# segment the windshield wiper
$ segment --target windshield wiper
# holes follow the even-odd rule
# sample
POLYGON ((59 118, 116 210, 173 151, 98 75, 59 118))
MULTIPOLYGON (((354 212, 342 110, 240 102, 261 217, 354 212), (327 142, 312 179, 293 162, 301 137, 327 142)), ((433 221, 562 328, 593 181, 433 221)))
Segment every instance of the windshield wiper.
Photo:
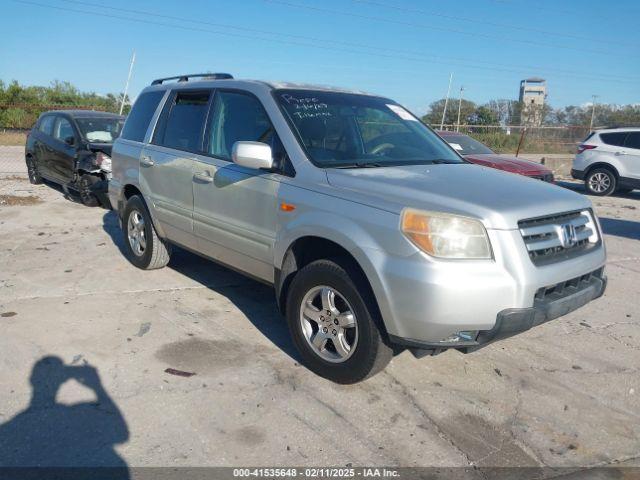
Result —
POLYGON ((339 165, 333 168, 346 168, 344 169, 353 168, 377 168, 385 166, 379 163, 371 162, 355 162, 355 163, 339 165))
POLYGON ((433 159, 428 161, 430 162, 428 163, 435 164, 460 164, 465 162, 457 161, 453 161, 449 159, 433 159))

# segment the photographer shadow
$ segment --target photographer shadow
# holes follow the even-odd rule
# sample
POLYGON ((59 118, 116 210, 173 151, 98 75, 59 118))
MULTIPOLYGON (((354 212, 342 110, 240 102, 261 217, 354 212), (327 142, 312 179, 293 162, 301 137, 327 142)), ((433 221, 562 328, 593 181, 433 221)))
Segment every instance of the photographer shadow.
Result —
POLYGON ((47 356, 37 361, 31 372, 32 397, 28 407, 8 421, 0 425, 0 471, 6 471, 16 468, 21 470, 21 478, 31 478, 29 473, 37 474, 38 478, 44 478, 55 470, 73 468, 73 478, 107 478, 121 480, 130 479, 128 465, 115 450, 115 445, 126 442, 129 437, 129 431, 124 417, 104 388, 96 369, 91 366, 66 366, 59 357, 47 356), (56 402, 56 396, 61 386, 72 378, 95 393, 96 400, 67 405, 56 402))

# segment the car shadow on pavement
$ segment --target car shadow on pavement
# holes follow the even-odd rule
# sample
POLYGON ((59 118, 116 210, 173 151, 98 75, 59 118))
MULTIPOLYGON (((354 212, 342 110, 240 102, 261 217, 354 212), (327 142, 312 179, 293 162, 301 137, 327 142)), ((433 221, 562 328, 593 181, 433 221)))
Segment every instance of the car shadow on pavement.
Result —
MULTIPOLYGON (((278 310, 273 287, 251 279, 221 265, 178 247, 174 247, 168 267, 195 281, 226 298, 234 304, 261 333, 277 347, 296 361, 300 362, 301 360, 290 337, 286 322, 278 310)), ((123 255, 125 254, 123 234, 115 211, 109 211, 103 215, 103 228, 123 255)))
POLYGON ((640 240, 640 222, 604 217, 599 217, 600 222, 602 229, 605 234, 610 235, 627 238, 635 240, 640 240))
POLYGON ((0 478, 11 474, 12 469, 16 469, 12 478, 83 478, 124 480, 130 478, 127 462, 115 452, 115 446, 126 442, 129 438, 128 426, 122 414, 103 386, 96 369, 90 365, 65 365, 59 357, 47 356, 40 359, 34 364, 30 377, 32 396, 28 407, 0 426, 0 478), (70 404, 57 403, 56 397, 61 386, 70 380, 74 380, 95 393, 96 400, 70 404))

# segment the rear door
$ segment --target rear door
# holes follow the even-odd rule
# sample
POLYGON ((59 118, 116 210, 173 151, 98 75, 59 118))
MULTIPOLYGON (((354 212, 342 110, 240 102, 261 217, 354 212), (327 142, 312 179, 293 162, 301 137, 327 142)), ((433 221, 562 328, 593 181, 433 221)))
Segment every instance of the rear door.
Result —
POLYGON ((238 141, 257 141, 270 144, 275 152, 280 144, 269 118, 258 98, 246 92, 238 91, 218 90, 215 96, 205 137, 206 154, 197 156, 194 169, 194 230, 198 240, 198 249, 209 256, 251 275, 269 281, 273 281, 273 247, 275 242, 277 213, 277 196, 281 174, 246 168, 233 163, 231 159, 233 144, 238 141))
POLYGON ((53 177, 63 183, 69 183, 73 178, 75 158, 80 138, 70 120, 63 116, 57 115, 53 127, 53 142, 51 155, 49 161, 49 171, 53 177), (73 139, 73 145, 67 143, 69 139, 73 139))
POLYGON ((625 140, 624 149, 624 153, 620 161, 624 164, 626 172, 626 176, 635 179, 640 179, 640 131, 629 132, 625 140))
POLYGON ((193 234, 193 171, 196 155, 202 152, 202 138, 212 92, 208 90, 174 90, 167 100, 158 121, 151 143, 144 147, 140 162, 140 175, 141 185, 148 193, 153 203, 157 219, 169 239, 184 246, 195 248, 196 243, 193 234))
POLYGON ((49 170, 49 164, 53 151, 53 141, 52 137, 53 131, 53 127, 55 120, 55 115, 50 114, 45 116, 40 120, 37 131, 34 134, 33 153, 37 163, 38 172, 46 178, 50 178, 52 176, 49 170))

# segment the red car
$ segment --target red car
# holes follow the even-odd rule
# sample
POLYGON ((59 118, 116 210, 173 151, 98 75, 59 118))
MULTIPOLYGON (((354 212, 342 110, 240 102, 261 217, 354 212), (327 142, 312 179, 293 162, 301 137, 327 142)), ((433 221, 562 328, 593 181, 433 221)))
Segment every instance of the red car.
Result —
POLYGON ((515 157, 504 156, 497 154, 483 144, 467 135, 458 132, 446 131, 436 131, 439 135, 467 160, 472 163, 489 167, 538 179, 548 182, 554 183, 554 176, 551 170, 540 164, 515 157))

